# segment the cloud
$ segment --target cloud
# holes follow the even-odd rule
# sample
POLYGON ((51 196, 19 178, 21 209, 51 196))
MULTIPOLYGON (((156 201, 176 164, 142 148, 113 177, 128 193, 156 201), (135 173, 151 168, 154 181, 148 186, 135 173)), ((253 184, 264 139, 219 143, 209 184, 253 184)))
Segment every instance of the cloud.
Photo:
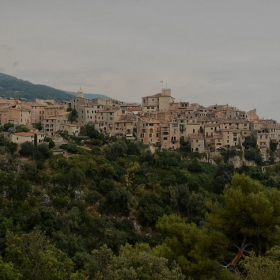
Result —
POLYGON ((15 61, 12 66, 12 68, 14 68, 18 66, 20 62, 19 61, 15 61))
POLYGON ((271 102, 270 101, 270 105, 277 105, 277 107, 280 103, 280 100, 275 100, 271 102))
POLYGON ((4 44, 0 46, 0 50, 1 49, 8 51, 12 51, 14 49, 12 47, 6 44, 4 44))
POLYGON ((0 67, 0 72, 4 73, 5 72, 5 68, 0 67))

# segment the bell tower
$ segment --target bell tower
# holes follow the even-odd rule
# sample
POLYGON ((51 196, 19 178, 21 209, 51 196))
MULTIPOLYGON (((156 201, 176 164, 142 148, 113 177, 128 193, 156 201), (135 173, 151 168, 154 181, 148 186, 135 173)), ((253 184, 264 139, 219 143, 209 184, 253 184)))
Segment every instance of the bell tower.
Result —
POLYGON ((81 87, 80 88, 77 93, 77 97, 85 98, 84 97, 84 95, 82 90, 81 87))

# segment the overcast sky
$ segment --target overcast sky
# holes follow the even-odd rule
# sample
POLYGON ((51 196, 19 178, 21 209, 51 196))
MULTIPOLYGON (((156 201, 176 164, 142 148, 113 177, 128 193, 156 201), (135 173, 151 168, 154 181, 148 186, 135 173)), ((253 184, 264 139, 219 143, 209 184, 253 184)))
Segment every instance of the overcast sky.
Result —
POLYGON ((280 0, 272 0, 123 0, 1 0, 0 5, 0 72, 38 84, 43 84, 64 90, 77 91, 81 85, 84 92, 104 94, 123 101, 140 102, 142 96, 151 95, 161 91, 163 81, 172 91, 172 95, 178 101, 196 102, 206 106, 216 103, 233 105, 243 110, 256 109, 260 117, 277 119, 280 123, 279 105, 280 105, 280 0))

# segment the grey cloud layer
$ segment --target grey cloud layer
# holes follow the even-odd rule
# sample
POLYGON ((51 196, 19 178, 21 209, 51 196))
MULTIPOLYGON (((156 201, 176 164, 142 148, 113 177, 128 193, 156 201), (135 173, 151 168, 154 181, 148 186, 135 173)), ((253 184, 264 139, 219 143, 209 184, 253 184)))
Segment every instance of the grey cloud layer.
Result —
POLYGON ((130 101, 140 101, 142 96, 159 92, 161 85, 159 81, 167 82, 177 100, 184 100, 208 105, 217 102, 230 104, 246 110, 257 108, 260 116, 280 119, 274 105, 279 96, 280 34, 278 30, 280 6, 280 1, 241 0, 233 1, 216 0, 208 1, 175 0, 129 1, 125 0, 95 1, 86 0, 82 1, 65 0, 49 1, 11 1, 3 0, 0 5, 0 36, 3 40, 0 46, 0 66, 8 74, 34 82, 73 91, 82 86, 86 92, 92 92, 110 95, 114 98, 130 101))

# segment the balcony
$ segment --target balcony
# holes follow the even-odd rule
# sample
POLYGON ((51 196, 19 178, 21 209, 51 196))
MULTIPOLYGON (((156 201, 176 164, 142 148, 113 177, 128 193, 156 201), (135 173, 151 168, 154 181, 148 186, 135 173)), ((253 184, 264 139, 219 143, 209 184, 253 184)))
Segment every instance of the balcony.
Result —
POLYGON ((135 136, 134 138, 133 134, 126 134, 126 140, 135 140, 135 136))

